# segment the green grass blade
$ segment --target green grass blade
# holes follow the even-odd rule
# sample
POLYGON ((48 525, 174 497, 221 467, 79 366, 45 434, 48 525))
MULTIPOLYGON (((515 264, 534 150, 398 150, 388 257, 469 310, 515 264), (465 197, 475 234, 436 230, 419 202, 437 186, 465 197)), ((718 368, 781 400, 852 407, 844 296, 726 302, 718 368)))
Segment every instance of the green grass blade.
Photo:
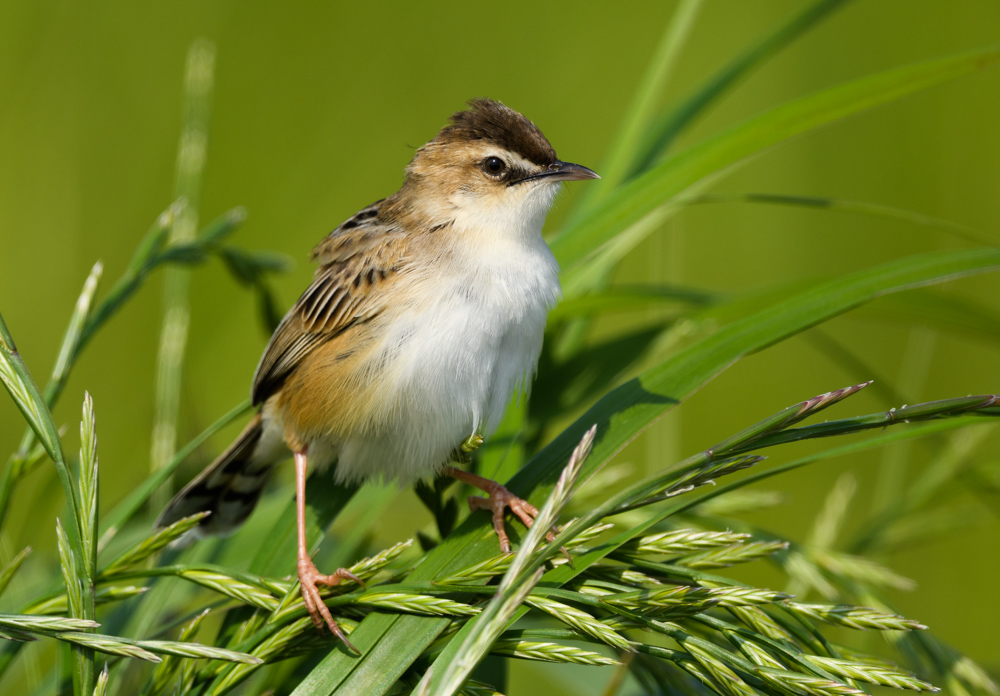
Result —
POLYGON ((238 418, 249 412, 252 408, 249 398, 232 409, 191 441, 177 453, 168 465, 153 473, 104 516, 104 531, 100 538, 99 549, 104 549, 118 531, 145 503, 157 488, 161 486, 179 465, 193 452, 217 432, 238 418))
POLYGON ((1000 238, 952 221, 923 214, 910 210, 872 202, 819 196, 804 196, 785 194, 747 193, 714 193, 699 195, 688 202, 692 204, 730 204, 735 203, 779 205, 845 213, 908 223, 915 225, 939 230, 974 243, 995 246, 1000 245, 1000 238))
MULTIPOLYGON (((654 59, 647 77, 638 91, 634 104, 626 114, 626 124, 612 146, 609 162, 600 169, 604 180, 600 186, 586 187, 580 200, 567 222, 567 228, 576 225, 594 209, 594 204, 616 192, 623 178, 631 178, 649 168, 666 150, 681 131, 742 78, 818 23, 848 0, 817 0, 760 40, 726 66, 694 93, 651 126, 643 105, 650 106, 652 92, 662 91, 662 86, 654 79, 658 73, 665 75, 670 72, 654 59), (623 136, 637 130, 640 124, 648 132, 641 144, 623 136)), ((623 240, 621 253, 612 253, 588 273, 592 278, 579 280, 589 287, 605 287, 611 275, 610 269, 631 246, 631 241, 623 240)), ((558 350, 562 355, 573 353, 579 347, 588 324, 586 320, 573 321, 559 340, 558 350)), ((634 224, 624 236, 631 235, 641 239, 649 232, 634 224)), ((674 211, 664 211, 660 220, 648 220, 646 226, 654 230, 674 211)), ((566 297, 575 295, 564 280, 566 297)), ((669 27, 665 41, 670 39, 672 31, 669 27)), ((669 45, 661 45, 661 51, 665 52, 669 45)))
MULTIPOLYGON (((185 78, 184 126, 181 134, 176 163, 176 196, 185 200, 187 204, 171 230, 168 242, 172 247, 192 243, 196 236, 204 166, 206 155, 214 78, 215 46, 205 38, 194 42, 188 51, 185 78)), ((190 269, 177 264, 166 270, 164 281, 164 302, 157 364, 153 430, 149 465, 151 474, 166 466, 176 453, 177 421, 179 414, 181 386, 190 315, 190 269)), ((166 491, 159 491, 153 494, 159 508, 167 503, 166 491)))
POLYGON ((731 453, 744 453, 791 442, 853 433, 875 428, 882 428, 900 422, 914 422, 972 414, 994 417, 1000 414, 1000 395, 980 395, 929 402, 896 408, 870 415, 837 420, 787 430, 765 436, 744 446, 734 448, 731 453))
POLYGON ((550 326, 566 320, 606 312, 616 313, 633 310, 648 309, 654 307, 680 308, 703 307, 717 302, 719 298, 715 293, 695 288, 687 287, 659 285, 637 285, 635 286, 618 286, 599 293, 594 293, 568 299, 560 303, 550 311, 548 319, 550 326))
POLYGON ((611 392, 539 454, 515 480, 529 490, 545 480, 553 480, 553 462, 567 456, 574 440, 582 434, 585 424, 597 422, 599 435, 591 462, 605 461, 663 413, 744 355, 757 351, 882 295, 970 274, 1000 269, 1000 250, 973 250, 909 257, 816 286, 754 314, 732 322, 717 332, 701 340, 611 392))
MULTIPOLYGON (((99 499, 97 441, 93 403, 89 393, 85 393, 80 430, 81 439, 78 490, 80 509, 80 533, 79 562, 82 572, 80 576, 83 605, 79 618, 94 621, 96 617, 95 584, 97 560, 98 509, 99 499)), ((73 648, 83 662, 81 681, 81 694, 93 692, 95 676, 95 653, 91 650, 73 648)))
MULTIPOLYGON (((513 492, 538 502, 552 489, 562 463, 591 424, 598 423, 598 438, 580 479, 587 478, 664 413, 741 358, 882 295, 976 273, 1000 269, 1000 250, 976 250, 910 257, 816 286, 755 314, 735 321, 608 394, 542 451, 507 485, 513 492)), ((343 693, 365 693, 374 696, 385 692, 448 624, 447 620, 409 616, 395 617, 377 614, 366 617, 351 635, 352 642, 364 652, 361 658, 337 650, 322 661, 299 686, 294 696, 326 696, 341 687, 343 693)), ((495 541, 484 514, 470 517, 411 574, 410 582, 425 581, 495 555, 495 541)))
POLYGON ((31 547, 26 547, 13 557, 0 571, 0 596, 6 590, 9 584, 31 552, 31 547))
POLYGON ((99 675, 93 692, 93 696, 107 696, 109 671, 107 663, 106 662, 104 667, 99 675))
POLYGON ((452 696, 468 678, 476 664, 487 654, 490 646, 508 626, 509 620, 518 610, 543 573, 542 564, 546 559, 545 554, 535 555, 536 549, 570 497, 581 468, 589 453, 596 432, 592 427, 586 433, 572 454, 556 485, 511 562, 498 587, 495 595, 478 616, 466 623, 428 670, 421 683, 414 691, 414 696, 425 694, 452 696))
MULTIPOLYGON (((34 433, 52 460, 63 488, 67 506, 72 520, 68 534, 57 525, 60 555, 73 615, 78 618, 93 618, 92 584, 84 544, 87 534, 80 510, 81 502, 69 468, 66 463, 58 431, 54 423, 51 412, 20 355, 1 315, 0 318, 0 378, 34 433), (88 603, 85 599, 80 579, 84 579, 91 598, 88 603)), ((93 691, 94 677, 93 669, 94 659, 92 651, 82 648, 75 648, 71 662, 74 688, 76 695, 88 694, 93 691)), ((96 480, 89 483, 94 490, 94 498, 96 502, 96 480)), ((96 516, 96 504, 92 510, 96 516)))
MULTIPOLYGON (((141 240, 126 271, 100 303, 92 308, 93 297, 102 268, 100 264, 96 264, 85 284, 61 346, 52 378, 44 391, 44 402, 52 408, 61 394, 71 369, 85 346, 103 324, 114 315, 140 286, 156 255, 162 247, 169 230, 183 206, 180 202, 176 202, 160 215, 141 240)), ((21 439, 18 450, 9 460, 0 481, 0 523, 5 518, 10 497, 35 441, 36 432, 30 424, 21 439)), ((43 438, 42 443, 48 449, 50 445, 43 438)), ((68 479, 63 481, 64 486, 68 485, 68 479)), ((6 326, 2 331, 6 336, 6 326)))
POLYGON ((787 103, 735 126, 685 151, 667 159, 625 185, 594 210, 587 220, 564 230, 552 240, 550 246, 564 268, 573 268, 619 233, 685 192, 692 193, 706 186, 740 163, 776 144, 829 123, 981 69, 1000 59, 1000 46, 991 46, 984 49, 902 67, 860 79, 787 103))
MULTIPOLYGON (((85 393, 80 431, 81 435, 79 478, 79 497, 81 508, 81 540, 83 563, 88 572, 88 581, 96 577, 99 493, 98 479, 99 471, 95 417, 92 398, 89 393, 85 393)), ((89 610, 93 612, 93 588, 91 583, 88 596, 89 610)), ((85 617, 92 619, 93 615, 85 617)))
MULTIPOLYGON (((65 469, 64 458, 58 431, 54 423, 49 409, 27 367, 17 350, 15 342, 0 314, 0 379, 37 438, 42 443, 51 459, 62 465, 61 469, 65 469)), ((70 493, 72 489, 69 483, 69 475, 67 470, 63 482, 70 493)), ((70 504, 75 508, 75 495, 70 504)))
POLYGON ((767 59, 780 51, 843 5, 848 0, 820 0, 808 6, 751 47, 718 72, 699 89, 671 111, 655 126, 650 134, 642 157, 634 162, 630 176, 634 176, 648 169, 670 146, 679 134, 701 113, 767 59))
POLYGON ((86 280, 76 304, 64 337, 50 380, 45 389, 46 402, 51 406, 56 394, 60 393, 67 379, 82 338, 85 325, 90 316, 94 297, 98 288, 103 271, 103 264, 99 261, 94 265, 90 274, 86 280))
MULTIPOLYGON (((51 412, 19 353, 3 318, 0 314, 0 379, 34 433, 54 463, 62 486, 72 521, 68 538, 71 545, 79 551, 83 528, 77 491, 65 459, 58 430, 55 426, 51 412)), ((90 577, 81 565, 75 570, 85 577, 90 577)))
MULTIPOLYGON (((71 617, 81 620, 93 619, 93 603, 88 603, 86 595, 90 585, 85 585, 80 569, 83 565, 78 553, 74 551, 73 545, 57 517, 56 523, 58 548, 62 575, 66 591, 69 613, 71 617)), ((93 672, 94 656, 93 651, 79 644, 74 644, 72 649, 71 668, 74 692, 78 696, 88 693, 93 689, 93 672)), ((81 550, 77 544, 77 551, 81 550)))
POLYGON ((74 363, 82 351, 100 328, 115 314, 140 287, 166 241, 167 237, 177 218, 184 208, 183 201, 177 201, 160 214, 143 237, 136 249, 125 271, 94 309, 84 326, 70 362, 74 363))
POLYGON ((640 80, 631 102, 626 109, 619 130, 610 145, 608 156, 601 166, 600 173, 603 180, 601 186, 588 188, 574 216, 581 215, 618 186, 633 167, 640 147, 647 133, 656 105, 672 79, 678 59, 691 32, 695 20, 701 8, 702 0, 681 0, 671 18, 643 76, 640 80))
POLYGON ((507 590, 498 593, 479 617, 469 621, 448 647, 458 646, 458 652, 447 661, 439 659, 426 674, 424 679, 413 692, 411 696, 453 696, 470 675, 474 667, 489 651, 490 645, 504 630, 513 616, 542 576, 543 570, 537 570, 507 590), (435 672, 435 667, 444 671, 435 672), (433 678, 440 674, 440 679, 433 678))
POLYGON ((1000 314, 976 301, 927 289, 884 298, 863 308, 858 314, 859 318, 881 322, 889 321, 911 323, 930 327, 949 334, 963 333, 986 341, 988 345, 995 345, 1000 339, 1000 314))

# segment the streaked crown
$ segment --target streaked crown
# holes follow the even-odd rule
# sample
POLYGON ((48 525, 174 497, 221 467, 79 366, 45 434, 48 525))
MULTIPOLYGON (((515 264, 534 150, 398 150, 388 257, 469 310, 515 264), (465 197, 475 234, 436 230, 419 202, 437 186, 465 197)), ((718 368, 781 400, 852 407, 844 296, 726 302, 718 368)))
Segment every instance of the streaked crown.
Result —
POLYGON ((547 139, 536 125, 521 114, 499 102, 486 98, 482 98, 469 101, 469 109, 453 113, 449 122, 427 146, 483 141, 518 155, 538 166, 545 167, 557 160, 556 153, 547 139))

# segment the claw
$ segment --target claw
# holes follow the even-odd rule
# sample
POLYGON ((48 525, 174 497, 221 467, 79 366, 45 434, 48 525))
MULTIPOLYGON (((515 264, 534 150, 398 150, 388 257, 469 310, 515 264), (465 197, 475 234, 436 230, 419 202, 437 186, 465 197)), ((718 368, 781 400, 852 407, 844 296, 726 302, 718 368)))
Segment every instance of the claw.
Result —
MULTIPOLYGON (((511 546, 504 524, 504 511, 508 508, 518 517, 527 528, 531 528, 538 514, 538 509, 526 501, 511 493, 506 487, 493 482, 493 486, 489 491, 489 499, 471 495, 467 501, 472 512, 483 509, 492 511, 494 529, 498 536, 501 552, 506 553, 511 553, 511 546)), ((557 528, 553 525, 545 535, 546 541, 553 542, 556 538, 557 528)), ((567 559, 572 567, 572 558, 564 547, 559 548, 567 559)))
POLYGON ((332 574, 326 575, 320 574, 310 558, 306 557, 299 559, 297 571, 304 603, 308 613, 318 631, 322 632, 324 625, 351 650, 360 656, 361 652, 348 639, 333 617, 329 609, 323 601, 318 589, 319 585, 330 587, 336 586, 346 579, 352 580, 364 587, 364 583, 357 576, 342 568, 332 574))
MULTIPOLYGON (((449 466, 443 469, 444 474, 482 490, 488 494, 489 498, 474 496, 469 497, 468 502, 470 509, 474 512, 481 509, 491 510, 493 519, 493 526, 498 537, 501 551, 506 554, 511 552, 511 544, 504 525, 504 511, 509 507, 527 527, 531 529, 539 510, 526 501, 511 493, 507 488, 493 480, 449 466)), ((468 447, 477 448, 482 442, 482 437, 475 435, 469 438, 459 447, 459 451, 468 451, 468 447)), ((553 525, 544 537, 550 542, 555 541, 557 528, 553 525)), ((564 547, 559 548, 572 567, 572 558, 564 547)))

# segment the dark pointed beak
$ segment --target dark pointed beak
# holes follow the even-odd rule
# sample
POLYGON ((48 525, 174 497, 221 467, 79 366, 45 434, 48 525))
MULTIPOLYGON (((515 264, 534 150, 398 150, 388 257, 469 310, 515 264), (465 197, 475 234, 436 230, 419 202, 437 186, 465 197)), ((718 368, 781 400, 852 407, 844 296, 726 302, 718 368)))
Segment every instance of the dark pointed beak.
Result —
POLYGON ((564 181, 570 181, 592 179, 600 179, 601 177, 594 171, 584 166, 572 163, 558 161, 548 167, 549 171, 542 175, 547 177, 551 180, 564 181))
POLYGON ((560 161, 556 161, 548 166, 546 170, 512 182, 509 185, 517 184, 539 179, 544 179, 548 181, 571 181, 602 178, 596 172, 582 165, 560 161))

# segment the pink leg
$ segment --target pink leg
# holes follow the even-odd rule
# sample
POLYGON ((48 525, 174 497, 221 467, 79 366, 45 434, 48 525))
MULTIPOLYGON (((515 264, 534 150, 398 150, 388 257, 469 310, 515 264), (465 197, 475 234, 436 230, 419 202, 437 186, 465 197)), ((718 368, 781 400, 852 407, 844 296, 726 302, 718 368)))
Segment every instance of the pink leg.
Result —
MULTIPOLYGON (((502 485, 489 479, 452 467, 444 467, 443 473, 484 491, 489 495, 488 499, 476 496, 469 497, 468 503, 471 510, 487 509, 492 511, 494 528, 499 538, 500 548, 503 553, 510 553, 511 545, 504 524, 504 510, 509 507, 529 529, 538 513, 538 509, 526 501, 512 494, 502 485)), ((548 541, 555 541, 555 527, 545 536, 548 541)), ((564 549, 563 554, 568 555, 564 549)))
POLYGON ((319 594, 318 585, 335 586, 345 579, 351 579, 363 586, 363 582, 350 572, 342 568, 329 575, 320 574, 309 555, 306 537, 305 506, 305 489, 307 469, 307 450, 295 452, 296 480, 296 497, 298 536, 298 551, 297 572, 303 598, 307 611, 318 630, 322 631, 324 621, 332 633, 345 643, 354 652, 361 654, 346 638, 319 594))

